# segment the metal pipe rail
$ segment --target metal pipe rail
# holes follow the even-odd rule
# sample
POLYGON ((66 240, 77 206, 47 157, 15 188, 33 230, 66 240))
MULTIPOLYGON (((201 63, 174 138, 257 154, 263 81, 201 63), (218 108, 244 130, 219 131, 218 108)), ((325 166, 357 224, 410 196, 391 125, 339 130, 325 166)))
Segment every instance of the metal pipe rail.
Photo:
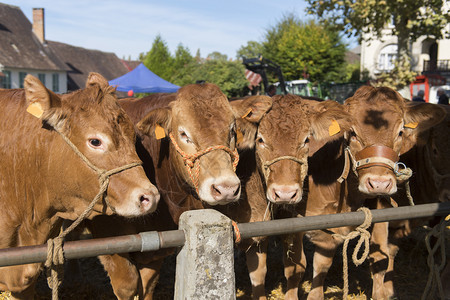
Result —
MULTIPOLYGON (((183 246, 185 239, 184 233, 181 229, 161 232, 151 231, 137 234, 114 237, 65 242, 64 247, 65 259, 83 258, 118 253, 154 251, 159 249, 183 246)), ((346 213, 314 216, 248 223, 239 223, 238 227, 242 238, 247 238, 259 236, 269 236, 285 234, 302 231, 316 230, 346 226, 356 226, 363 223, 365 216, 363 212, 350 212, 346 213)), ((450 202, 436 203, 385 209, 371 210, 374 223, 407 219, 440 216, 450 214, 450 202)), ((32 263, 44 262, 47 257, 47 245, 39 245, 4 249, 0 249, 0 267, 32 263)))

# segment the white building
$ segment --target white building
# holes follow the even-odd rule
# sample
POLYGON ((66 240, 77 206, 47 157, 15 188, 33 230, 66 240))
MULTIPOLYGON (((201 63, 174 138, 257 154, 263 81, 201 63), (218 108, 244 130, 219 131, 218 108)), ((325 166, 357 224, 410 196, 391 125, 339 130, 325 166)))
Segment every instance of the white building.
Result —
MULTIPOLYGON (((450 81, 450 39, 435 40, 424 36, 421 37, 411 45, 410 51, 412 55, 412 69, 419 74, 438 74, 446 78, 448 84, 450 81)), ((361 45, 361 71, 368 70, 371 77, 374 78, 383 72, 390 71, 394 66, 394 62, 397 57, 397 37, 391 35, 390 25, 383 30, 383 35, 382 39, 374 39, 368 42, 363 41, 361 45)), ((447 32, 450 32, 450 23, 446 27, 447 32)), ((447 2, 445 5, 449 5, 447 2)), ((448 7, 445 9, 448 11, 448 7)))

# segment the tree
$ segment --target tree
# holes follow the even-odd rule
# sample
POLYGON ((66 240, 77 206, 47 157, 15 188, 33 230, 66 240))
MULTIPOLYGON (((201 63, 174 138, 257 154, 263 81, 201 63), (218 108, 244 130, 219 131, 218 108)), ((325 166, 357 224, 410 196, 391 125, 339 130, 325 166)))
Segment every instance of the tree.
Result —
POLYGON ((153 42, 151 50, 141 58, 145 66, 150 69, 154 73, 165 80, 169 80, 173 74, 173 66, 174 60, 169 51, 168 47, 161 37, 162 36, 158 35, 153 42))
POLYGON ((193 68, 192 76, 195 81, 200 80, 204 80, 207 82, 213 83, 219 86, 223 93, 229 97, 241 96, 243 91, 247 87, 248 83, 243 72, 245 71, 244 67, 240 61, 229 61, 221 59, 209 59, 203 63, 197 64, 195 68, 193 68))
POLYGON ((196 62, 194 58, 191 54, 188 48, 186 48, 180 43, 177 48, 175 52, 175 57, 173 61, 173 72, 171 77, 169 81, 177 85, 182 86, 193 82, 193 79, 191 75, 192 71, 196 64, 196 62))
POLYGON ((341 40, 338 32, 331 30, 324 26, 312 21, 305 23, 292 14, 283 17, 281 21, 266 32, 265 39, 263 43, 263 56, 275 62, 280 65, 286 80, 292 80, 304 78, 306 74, 311 81, 341 81, 345 76, 342 71, 344 67, 346 46, 341 40))
POLYGON ((408 56, 409 44, 421 36, 429 36, 439 39, 445 34, 443 30, 450 21, 450 15, 443 12, 444 0, 364 0, 323 0, 319 1, 311 0, 307 0, 309 5, 308 9, 309 13, 316 14, 324 21, 332 24, 337 27, 337 30, 343 30, 349 37, 356 36, 361 40, 364 38, 370 39, 372 35, 378 38, 382 37, 382 30, 386 28, 386 24, 392 22, 394 26, 391 29, 391 34, 398 37, 398 58, 404 57, 405 52, 408 56))
POLYGON ((226 54, 223 54, 217 51, 215 51, 213 52, 209 54, 208 53, 207 59, 209 60, 213 59, 211 60, 225 60, 225 62, 228 58, 226 54))
POLYGON ((263 46, 261 43, 254 41, 248 41, 246 46, 241 46, 237 51, 237 58, 241 58, 243 57, 250 58, 259 57, 263 52, 263 46))

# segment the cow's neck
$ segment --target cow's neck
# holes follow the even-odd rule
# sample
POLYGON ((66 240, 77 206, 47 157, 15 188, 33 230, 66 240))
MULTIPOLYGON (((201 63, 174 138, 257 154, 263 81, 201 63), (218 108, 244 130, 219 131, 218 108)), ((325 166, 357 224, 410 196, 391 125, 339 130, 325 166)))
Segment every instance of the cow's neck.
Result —
POLYGON ((410 184, 413 200, 415 204, 420 204, 429 203, 430 201, 437 200, 438 196, 438 190, 435 182, 431 164, 433 163, 427 158, 425 151, 427 151, 426 146, 417 146, 411 150, 411 153, 408 153, 407 158, 410 158, 404 163, 413 170, 413 175, 410 180, 410 184))
POLYGON ((179 154, 172 148, 170 146, 168 139, 164 139, 155 143, 157 147, 152 149, 155 155, 152 155, 155 171, 155 179, 159 190, 162 197, 166 203, 173 220, 177 225, 180 216, 183 212, 194 209, 200 209, 204 208, 204 204, 199 199, 196 193, 188 183, 182 178, 178 174, 183 171, 184 166, 179 166, 178 161, 174 156, 179 154))

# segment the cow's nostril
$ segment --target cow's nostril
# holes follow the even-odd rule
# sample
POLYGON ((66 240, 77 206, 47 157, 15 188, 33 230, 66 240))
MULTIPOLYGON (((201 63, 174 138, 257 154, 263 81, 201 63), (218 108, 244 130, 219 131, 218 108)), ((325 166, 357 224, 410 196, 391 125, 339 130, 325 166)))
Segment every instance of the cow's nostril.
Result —
POLYGON ((297 196, 297 192, 295 192, 293 196, 292 195, 291 199, 295 199, 297 196))
POLYGON ((148 203, 150 201, 149 197, 148 197, 145 195, 141 195, 140 200, 141 203, 148 203))
POLYGON ((236 189, 233 195, 234 196, 236 197, 239 193, 240 191, 240 184, 238 184, 236 189))
POLYGON ((221 195, 221 192, 219 188, 218 188, 213 184, 211 187, 213 195, 221 195))

